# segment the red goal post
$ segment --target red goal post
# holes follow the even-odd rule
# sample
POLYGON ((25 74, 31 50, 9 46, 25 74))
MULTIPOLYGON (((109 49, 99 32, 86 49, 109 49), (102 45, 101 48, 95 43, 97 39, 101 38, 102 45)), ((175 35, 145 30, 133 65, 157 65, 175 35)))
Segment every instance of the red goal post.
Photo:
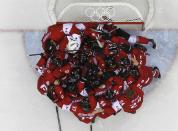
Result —
POLYGON ((106 22, 85 22, 77 21, 79 22, 71 21, 65 21, 67 22, 63 21, 65 22, 59 21, 56 22, 59 23, 75 23, 73 24, 78 23, 93 23, 97 24, 95 23, 102 24, 111 23, 115 25, 119 28, 130 30, 144 30, 144 22, 108 22, 110 21, 106 22))

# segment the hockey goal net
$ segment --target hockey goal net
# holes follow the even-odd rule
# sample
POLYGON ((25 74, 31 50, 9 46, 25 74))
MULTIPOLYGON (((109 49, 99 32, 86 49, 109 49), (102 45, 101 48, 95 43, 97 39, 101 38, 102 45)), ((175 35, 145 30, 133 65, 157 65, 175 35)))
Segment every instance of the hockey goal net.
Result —
POLYGON ((60 22, 111 22, 117 25, 122 28, 127 29, 132 29, 143 30, 145 27, 149 17, 151 17, 150 14, 151 13, 153 9, 150 3, 151 3, 152 0, 72 0, 64 0, 66 1, 60 0, 50 0, 48 11, 49 11, 49 15, 53 23, 60 22))

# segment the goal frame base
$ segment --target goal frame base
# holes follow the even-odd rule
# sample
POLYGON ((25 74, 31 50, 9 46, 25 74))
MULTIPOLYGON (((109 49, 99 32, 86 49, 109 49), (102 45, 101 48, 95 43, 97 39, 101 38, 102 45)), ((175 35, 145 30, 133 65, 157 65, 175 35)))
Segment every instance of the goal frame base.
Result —
POLYGON ((129 30, 142 30, 142 31, 146 28, 144 27, 145 23, 143 22, 111 22, 113 21, 109 22, 110 21, 102 22, 91 22, 93 21, 89 22, 81 22, 71 21, 65 22, 61 22, 57 21, 59 22, 55 22, 60 24, 71 23, 75 24, 80 23, 86 23, 84 24, 90 23, 97 24, 95 23, 102 24, 106 24, 111 23, 119 27, 119 28, 123 28, 129 30), (127 28, 129 25, 129 27, 133 26, 133 28, 127 28))

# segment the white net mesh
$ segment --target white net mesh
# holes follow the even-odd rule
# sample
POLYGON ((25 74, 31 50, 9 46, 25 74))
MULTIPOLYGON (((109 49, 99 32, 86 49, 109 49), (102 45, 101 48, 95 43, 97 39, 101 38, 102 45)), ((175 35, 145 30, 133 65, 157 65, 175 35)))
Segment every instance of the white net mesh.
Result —
POLYGON ((73 4, 64 9, 57 17, 57 20, 62 21, 70 21, 74 22, 78 21, 87 22, 94 21, 99 22, 104 21, 123 22, 137 22, 135 21, 143 22, 143 18, 139 11, 133 6, 130 5, 126 3, 86 3, 76 3, 78 4, 73 4), (75 11, 75 13, 72 12, 75 11))
POLYGON ((119 24, 125 27, 125 28, 132 29, 132 28, 137 29, 143 29, 143 26, 147 20, 147 16, 148 16, 150 10, 150 6, 149 1, 152 1, 150 0, 64 0, 66 1, 58 0, 51 0, 50 2, 49 9, 49 13, 53 23, 60 22, 114 22, 115 24, 119 24))

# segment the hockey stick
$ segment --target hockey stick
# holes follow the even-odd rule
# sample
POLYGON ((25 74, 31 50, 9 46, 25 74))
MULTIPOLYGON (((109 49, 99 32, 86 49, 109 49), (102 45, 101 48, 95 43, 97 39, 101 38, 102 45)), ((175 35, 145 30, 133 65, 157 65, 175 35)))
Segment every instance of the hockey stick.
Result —
POLYGON ((38 54, 31 54, 28 56, 39 56, 40 55, 41 57, 42 53, 38 54))
POLYGON ((56 111, 58 123, 59 131, 62 131, 60 119, 59 114, 58 107, 56 105, 56 111))
MULTIPOLYGON (((27 56, 41 56, 45 54, 42 53, 38 53, 34 54, 30 54, 27 56)), ((80 51, 78 50, 68 50, 66 51, 61 51, 63 52, 70 53, 74 51, 80 51)))
POLYGON ((93 127, 91 123, 90 127, 90 131, 93 131, 93 127))

